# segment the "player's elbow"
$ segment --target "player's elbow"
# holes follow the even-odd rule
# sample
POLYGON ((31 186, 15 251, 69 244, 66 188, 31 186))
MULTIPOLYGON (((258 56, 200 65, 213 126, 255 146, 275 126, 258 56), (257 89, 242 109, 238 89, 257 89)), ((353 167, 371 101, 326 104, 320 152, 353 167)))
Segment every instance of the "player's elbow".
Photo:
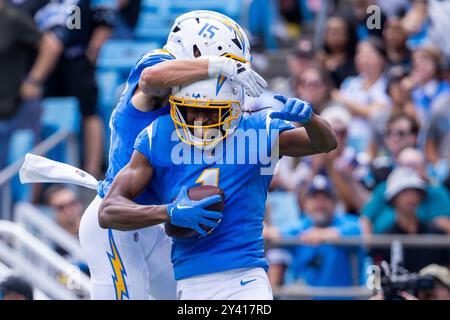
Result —
POLYGON ((322 151, 327 153, 332 151, 336 149, 337 147, 337 140, 335 135, 333 131, 332 137, 329 141, 325 148, 325 151, 322 151))
POLYGON ((112 201, 108 199, 104 199, 100 207, 98 215, 98 219, 100 227, 105 229, 113 227, 112 226, 112 217, 114 214, 112 208, 112 201))
POLYGON ((168 88, 170 87, 163 72, 159 68, 155 67, 148 67, 143 70, 143 71, 140 78, 140 87, 145 88, 168 88))
POLYGON ((327 153, 332 151, 336 149, 337 147, 337 139, 335 134, 333 130, 331 129, 329 129, 329 136, 320 143, 317 143, 315 147, 320 153, 327 153))

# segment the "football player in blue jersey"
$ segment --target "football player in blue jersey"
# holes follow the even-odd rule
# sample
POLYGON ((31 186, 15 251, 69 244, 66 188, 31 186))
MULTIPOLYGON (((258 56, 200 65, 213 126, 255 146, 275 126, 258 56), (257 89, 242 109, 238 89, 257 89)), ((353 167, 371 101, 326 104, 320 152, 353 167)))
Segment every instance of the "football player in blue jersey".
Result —
POLYGON ((276 161, 283 155, 296 157, 331 151, 336 148, 336 138, 328 123, 313 112, 310 104, 301 100, 278 95, 274 96, 274 103, 282 103, 282 109, 265 108, 250 115, 243 112, 243 88, 234 82, 218 77, 175 88, 169 99, 171 107, 170 115, 161 116, 139 134, 131 160, 116 177, 100 208, 99 219, 101 227, 123 230, 132 230, 163 222, 176 223, 182 216, 181 211, 185 210, 187 221, 196 212, 208 215, 219 223, 204 218, 199 221, 213 230, 210 234, 185 238, 173 237, 172 260, 179 299, 272 299, 272 293, 266 272, 268 267, 264 254, 264 245, 262 235, 266 197, 276 161), (188 198, 186 189, 199 184, 214 185, 224 190, 224 212, 212 212, 204 209, 222 198, 217 195, 196 202, 188 198), (132 200, 149 186, 163 205, 137 204, 132 200), (295 127, 292 122, 300 123, 301 127, 295 127))
MULTIPOLYGON (((265 81, 249 67, 250 51, 248 39, 237 23, 219 13, 204 11, 195 11, 180 16, 175 22, 164 49, 156 50, 144 55, 136 64, 129 75, 126 87, 110 119, 111 135, 111 145, 109 155, 109 167, 104 180, 100 182, 97 189, 98 195, 86 210, 83 216, 80 227, 80 243, 90 269, 92 286, 91 299, 146 299, 150 296, 159 299, 170 299, 176 297, 175 282, 170 261, 171 240, 166 235, 162 226, 153 226, 158 223, 147 224, 145 228, 129 232, 100 228, 98 221, 98 212, 100 204, 120 170, 129 162, 137 135, 157 118, 170 112, 167 102, 170 87, 194 82, 201 79, 226 77, 243 86, 250 96, 259 96, 266 85, 265 81)), ((199 212, 187 209, 176 212, 172 223, 199 229, 200 220, 210 216, 209 212, 199 212)), ((151 187, 132 198, 139 204, 160 203, 159 198, 151 187)))

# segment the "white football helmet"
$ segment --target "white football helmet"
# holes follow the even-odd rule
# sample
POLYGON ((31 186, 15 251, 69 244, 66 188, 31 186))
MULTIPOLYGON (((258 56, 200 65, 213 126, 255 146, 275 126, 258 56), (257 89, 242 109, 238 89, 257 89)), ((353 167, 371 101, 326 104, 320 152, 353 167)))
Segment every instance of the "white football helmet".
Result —
POLYGON ((169 100, 171 108, 170 113, 176 129, 177 134, 182 141, 188 144, 204 149, 209 149, 213 147, 220 141, 232 134, 238 125, 242 116, 244 95, 244 91, 242 87, 228 80, 223 75, 216 78, 203 80, 184 86, 173 88, 169 100), (205 125, 201 123, 187 123, 186 114, 188 108, 202 109, 206 112, 215 112, 217 119, 216 123, 205 125))
POLYGON ((206 10, 197 10, 189 12, 178 17, 175 21, 172 27, 166 45, 163 47, 170 52, 178 59, 196 58, 200 56, 225 56, 246 63, 250 63, 251 59, 249 40, 243 29, 232 19, 220 13, 206 10))

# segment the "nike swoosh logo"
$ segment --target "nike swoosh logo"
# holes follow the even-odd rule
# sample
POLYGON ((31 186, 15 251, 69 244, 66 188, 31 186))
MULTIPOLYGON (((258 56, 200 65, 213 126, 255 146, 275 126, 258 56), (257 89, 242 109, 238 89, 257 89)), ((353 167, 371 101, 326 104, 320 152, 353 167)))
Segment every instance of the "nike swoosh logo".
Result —
POLYGON ((248 281, 243 282, 245 281, 241 280, 240 282, 240 285, 243 286, 247 285, 247 284, 257 280, 258 279, 252 279, 248 281))
POLYGON ((192 208, 191 206, 186 206, 178 204, 177 205, 177 209, 181 209, 192 208))

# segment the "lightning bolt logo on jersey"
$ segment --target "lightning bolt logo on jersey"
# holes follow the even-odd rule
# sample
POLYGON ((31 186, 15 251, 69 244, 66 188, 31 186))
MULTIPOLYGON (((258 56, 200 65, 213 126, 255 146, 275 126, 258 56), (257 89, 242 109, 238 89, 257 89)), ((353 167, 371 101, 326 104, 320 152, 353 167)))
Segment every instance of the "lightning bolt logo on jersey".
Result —
MULTIPOLYGON (((243 132, 258 131, 264 141, 260 140, 256 143, 246 143, 244 147, 231 143, 235 134, 225 139, 222 150, 216 149, 214 161, 206 161, 183 163, 174 163, 174 151, 183 143, 174 137, 174 124, 170 116, 162 116, 156 120, 138 136, 134 147, 148 159, 154 170, 151 186, 163 203, 171 203, 183 185, 191 187, 197 183, 218 185, 225 192, 225 206, 221 223, 215 228, 213 233, 203 239, 197 237, 182 239, 173 238, 172 257, 175 279, 179 280, 199 275, 235 269, 263 267, 267 270, 268 265, 264 255, 264 244, 262 236, 266 197, 272 175, 261 175, 261 168, 265 166, 262 157, 271 158, 272 147, 275 142, 270 132, 275 131, 280 132, 294 127, 278 119, 269 119, 267 109, 244 116, 237 127, 243 132), (256 155, 257 162, 246 161, 256 155), (226 160, 227 156, 233 159, 232 164, 226 160)), ((202 160, 203 150, 184 143, 185 147, 192 152, 194 159, 199 153, 202 160)))
POLYGON ((129 299, 129 296, 126 282, 126 278, 127 274, 118 251, 116 244, 114 240, 113 233, 110 228, 108 231, 111 253, 107 253, 113 271, 112 280, 113 281, 116 295, 116 300, 124 300, 124 298, 129 299))

